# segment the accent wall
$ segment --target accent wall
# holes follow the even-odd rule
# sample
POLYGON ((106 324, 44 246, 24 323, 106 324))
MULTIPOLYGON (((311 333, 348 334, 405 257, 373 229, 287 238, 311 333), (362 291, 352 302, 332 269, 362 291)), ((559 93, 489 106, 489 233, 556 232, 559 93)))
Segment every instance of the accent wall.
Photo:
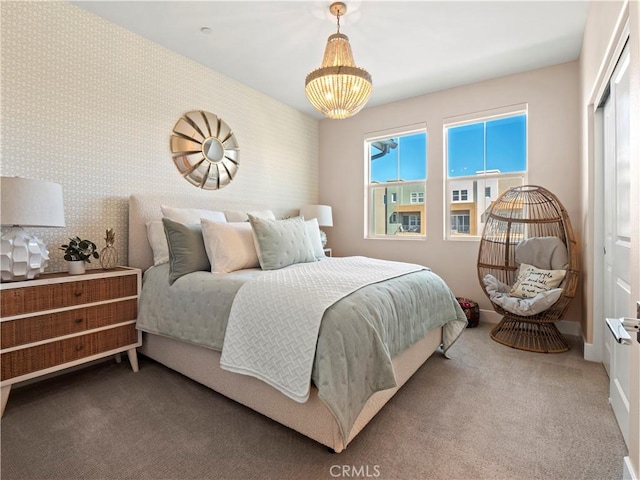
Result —
POLYGON ((59 246, 75 235, 92 240, 102 249, 106 229, 114 227, 121 264, 126 264, 127 254, 128 196, 134 193, 208 197, 212 199, 268 206, 279 211, 295 210, 302 204, 315 203, 318 195, 318 154, 319 124, 317 120, 240 83, 66 2, 1 2, 1 136, 1 174, 53 181, 62 184, 65 206, 66 228, 29 230, 48 243, 51 270, 66 270, 59 246), (218 115, 233 129, 240 146, 240 169, 234 181, 223 189, 202 191, 183 179, 172 161, 169 140, 175 122, 189 110, 206 110, 218 115))

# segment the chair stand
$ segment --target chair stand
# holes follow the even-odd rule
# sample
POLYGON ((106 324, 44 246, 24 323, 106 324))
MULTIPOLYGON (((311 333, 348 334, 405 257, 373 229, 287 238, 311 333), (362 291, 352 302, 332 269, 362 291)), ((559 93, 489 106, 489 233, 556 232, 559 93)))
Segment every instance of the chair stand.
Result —
POLYGON ((546 353, 560 353, 568 351, 570 349, 569 345, 557 328, 553 322, 526 322, 521 320, 510 318, 505 316, 497 326, 493 328, 490 334, 491 338, 497 342, 510 347, 531 352, 546 353))

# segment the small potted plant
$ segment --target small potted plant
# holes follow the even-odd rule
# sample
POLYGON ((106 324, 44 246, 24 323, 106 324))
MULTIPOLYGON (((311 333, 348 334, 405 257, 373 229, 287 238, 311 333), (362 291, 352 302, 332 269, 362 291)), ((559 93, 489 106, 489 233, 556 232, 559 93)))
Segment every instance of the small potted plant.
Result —
POLYGON ((90 259, 93 258, 98 259, 99 257, 95 243, 89 240, 81 240, 79 236, 74 238, 70 238, 68 244, 64 244, 59 248, 65 252, 64 257, 68 265, 69 274, 81 274, 85 273, 86 267, 86 263, 90 263, 90 259))

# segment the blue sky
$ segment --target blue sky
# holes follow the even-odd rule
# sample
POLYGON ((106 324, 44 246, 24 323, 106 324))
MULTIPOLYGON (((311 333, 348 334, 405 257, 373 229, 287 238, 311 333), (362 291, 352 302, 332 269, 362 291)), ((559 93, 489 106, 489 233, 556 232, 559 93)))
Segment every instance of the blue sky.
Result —
MULTIPOLYGON (((427 140, 425 132, 399 137, 399 144, 397 148, 391 150, 388 154, 373 161, 371 167, 371 181, 385 182, 390 180, 401 179, 406 181, 413 180, 420 180, 426 178, 426 152, 427 140), (401 160, 398 166, 398 157, 399 151, 401 160)), ((373 154, 380 152, 375 148, 371 150, 373 154)))
POLYGON ((450 177, 474 175, 476 171, 499 169, 502 173, 522 171, 526 170, 526 114, 518 116, 450 128, 448 134, 449 155, 448 173, 450 177), (486 124, 486 167, 484 163, 484 130, 486 124))
MULTIPOLYGON (((526 170, 526 114, 451 128, 448 132, 449 154, 449 177, 472 175, 477 171, 497 169, 504 173, 526 170), (485 126, 486 124, 486 167, 484 150, 485 126)), ((371 181, 384 182, 398 178, 406 181, 426 179, 426 156, 427 138, 424 132, 400 137, 398 148, 391 150, 388 154, 373 161, 371 167, 371 181)), ((372 149, 373 154, 378 153, 378 149, 372 149)))

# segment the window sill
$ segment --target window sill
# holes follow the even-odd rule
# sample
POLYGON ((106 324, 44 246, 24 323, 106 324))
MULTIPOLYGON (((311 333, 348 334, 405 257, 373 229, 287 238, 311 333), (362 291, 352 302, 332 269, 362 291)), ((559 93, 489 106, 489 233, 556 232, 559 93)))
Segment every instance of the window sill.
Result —
POLYGON ((454 236, 450 235, 445 237, 445 241, 452 241, 457 242, 455 241, 466 242, 478 242, 481 240, 481 236, 476 236, 456 235, 454 236))
POLYGON ((427 237, 423 235, 418 236, 418 235, 414 236, 402 235, 387 235, 385 236, 374 236, 364 237, 365 240, 381 240, 404 241, 426 241, 427 237))

